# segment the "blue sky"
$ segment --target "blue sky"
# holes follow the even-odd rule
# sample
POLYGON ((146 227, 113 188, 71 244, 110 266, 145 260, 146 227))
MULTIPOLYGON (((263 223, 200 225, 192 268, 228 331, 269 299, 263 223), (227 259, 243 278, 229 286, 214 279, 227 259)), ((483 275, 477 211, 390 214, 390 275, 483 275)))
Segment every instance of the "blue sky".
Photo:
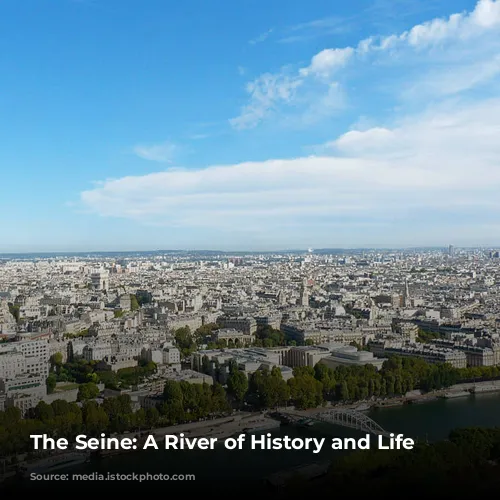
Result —
POLYGON ((0 252, 171 249, 273 249, 319 247, 452 245, 499 245, 500 131, 500 0, 457 1, 434 0, 290 1, 146 0, 0 0, 0 252))

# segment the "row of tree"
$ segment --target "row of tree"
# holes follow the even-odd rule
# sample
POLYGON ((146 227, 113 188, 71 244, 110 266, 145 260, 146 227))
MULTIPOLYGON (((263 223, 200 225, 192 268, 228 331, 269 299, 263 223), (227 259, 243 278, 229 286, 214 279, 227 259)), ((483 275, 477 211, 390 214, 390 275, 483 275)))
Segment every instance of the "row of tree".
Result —
POLYGON ((19 409, 12 407, 0 413, 0 456, 23 453, 32 450, 31 434, 46 434, 66 437, 70 440, 80 433, 85 433, 90 436, 98 436, 102 433, 122 433, 128 431, 140 432, 146 429, 192 421, 213 416, 228 414, 231 410, 224 388, 218 384, 211 386, 207 384, 190 384, 186 382, 166 382, 164 400, 158 402, 158 406, 146 409, 142 408, 135 411, 129 395, 107 398, 99 405, 94 399, 98 393, 97 387, 92 382, 80 385, 78 397, 80 404, 59 400, 54 401, 50 405, 42 401, 23 419, 19 409))
MULTIPOLYGON (((386 397, 402 395, 414 389, 420 389, 427 392, 448 387, 458 382, 477 380, 488 380, 500 377, 500 366, 476 367, 457 369, 448 364, 430 364, 419 358, 393 356, 385 362, 381 370, 377 371, 372 365, 356 366, 342 366, 331 369, 320 363, 314 368, 302 368, 294 370, 294 378, 288 381, 289 397, 297 406, 306 407, 315 406, 316 397, 311 395, 321 392, 323 398, 317 404, 323 401, 355 401, 375 397, 386 397)), ((52 360, 52 369, 48 381, 49 391, 54 390, 56 382, 63 381, 80 383, 97 382, 105 383, 106 387, 116 389, 130 387, 156 372, 156 365, 152 363, 142 363, 138 367, 123 369, 117 373, 106 371, 96 371, 97 363, 80 360, 70 363, 62 364, 61 359, 55 355, 52 360)), ((241 403, 246 401, 253 405, 266 406, 261 402, 269 400, 266 371, 259 372, 252 377, 249 384, 246 376, 231 366, 227 384, 229 392, 235 401, 241 403), (259 380, 259 392, 255 388, 254 378, 259 380), (262 386, 261 379, 265 381, 262 386)), ((271 372, 275 377, 269 380, 269 384, 275 383, 276 377, 282 377, 279 368, 271 372)), ((207 357, 205 371, 211 373, 207 357)), ((215 377, 217 381, 219 374, 216 366, 215 377)), ((279 401, 288 401, 282 394, 279 401)), ((208 330, 214 325, 208 325, 204 327, 208 330)), ((183 330, 182 335, 189 333, 183 330)))
MULTIPOLYGON (((11 407, 0 413, 0 456, 6 456, 30 452, 34 447, 29 435, 36 434, 45 434, 71 439, 82 432, 92 436, 98 436, 103 432, 111 433, 153 427, 157 424, 157 410, 141 410, 134 412, 130 396, 122 395, 117 397, 105 399, 101 405, 93 400, 86 400, 80 405, 62 400, 56 400, 49 405, 42 401, 34 408, 29 411, 27 418, 23 418, 20 410, 15 407, 11 407)), ((87 393, 87 397, 94 395, 87 393)))
POLYGON ((184 381, 179 381, 168 380, 165 385, 163 395, 163 399, 157 406, 166 425, 173 425, 203 419, 212 416, 221 416, 230 413, 232 410, 227 397, 226 391, 223 386, 217 383, 211 386, 207 384, 194 384, 184 381))
MULTIPOLYGON (((80 405, 59 400, 49 405, 41 401, 24 420, 18 408, 9 408, 0 414, 0 454, 5 455, 31 449, 30 434, 44 433, 70 437, 84 431, 89 435, 140 430, 153 427, 171 425, 229 414, 234 406, 238 408, 245 404, 253 408, 265 409, 291 404, 299 408, 309 408, 321 406, 327 401, 357 401, 372 397, 398 396, 416 388, 427 391, 444 388, 472 377, 477 380, 498 376, 500 369, 495 367, 456 369, 447 364, 430 364, 419 358, 403 358, 395 356, 387 360, 379 372, 372 365, 358 366, 342 366, 332 369, 320 363, 313 367, 302 367, 294 369, 292 378, 285 381, 279 368, 259 370, 248 378, 234 363, 230 365, 226 389, 218 383, 211 385, 172 381, 166 382, 162 398, 157 401, 156 407, 134 411, 129 395, 104 399, 102 406, 95 401, 99 391, 95 383, 87 377, 79 389, 78 398, 80 405)), ((94 373, 85 368, 80 373, 94 373)))
POLYGON ((191 384, 187 382, 166 381, 162 400, 157 401, 157 407, 134 409, 130 396, 125 394, 117 397, 105 398, 100 405, 94 400, 98 396, 99 390, 93 381, 80 385, 78 396, 80 404, 57 400, 49 404, 42 401, 23 418, 19 409, 12 407, 0 413, 0 456, 8 456, 12 454, 18 454, 32 450, 31 434, 46 434, 54 436, 65 437, 70 440, 80 433, 84 433, 90 436, 98 436, 102 433, 122 433, 127 431, 138 432, 157 427, 166 426, 229 414, 232 410, 224 388, 219 384, 191 384))
POLYGON ((448 364, 430 364, 420 358, 405 358, 394 356, 386 361, 379 372, 373 365, 355 366, 342 366, 332 369, 319 362, 314 368, 302 367, 294 369, 292 378, 285 383, 280 370, 276 367, 271 370, 261 370, 252 375, 248 383, 243 373, 231 367, 227 382, 228 392, 235 400, 264 408, 279 406, 290 403, 299 408, 308 408, 320 406, 326 401, 339 402, 350 402, 359 401, 374 397, 379 398, 400 396, 415 389, 419 389, 428 392, 449 387, 457 383, 474 379, 479 381, 500 376, 500 367, 481 367, 457 369, 448 364))

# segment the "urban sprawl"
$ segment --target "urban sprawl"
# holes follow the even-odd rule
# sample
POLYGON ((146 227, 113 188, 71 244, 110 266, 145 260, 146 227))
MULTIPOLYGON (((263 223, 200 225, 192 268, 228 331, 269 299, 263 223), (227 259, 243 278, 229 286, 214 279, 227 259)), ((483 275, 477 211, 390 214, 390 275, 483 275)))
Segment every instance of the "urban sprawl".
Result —
POLYGON ((384 251, 320 254, 311 250, 302 254, 261 255, 169 254, 110 256, 13 258, 0 259, 0 434, 8 437, 20 420, 49 420, 80 407, 83 418, 77 426, 117 432, 140 427, 179 424, 216 414, 220 418, 237 408, 249 410, 291 405, 301 408, 384 399, 442 389, 457 383, 500 379, 500 260, 498 250, 458 249, 451 246, 443 250, 384 251), (109 427, 109 420, 121 413, 130 413, 126 424, 109 427))

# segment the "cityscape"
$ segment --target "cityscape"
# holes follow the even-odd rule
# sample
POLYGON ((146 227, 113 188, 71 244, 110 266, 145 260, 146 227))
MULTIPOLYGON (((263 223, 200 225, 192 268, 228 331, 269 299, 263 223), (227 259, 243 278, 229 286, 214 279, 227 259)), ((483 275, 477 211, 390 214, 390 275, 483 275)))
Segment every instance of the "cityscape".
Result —
POLYGON ((284 500, 332 497, 493 497, 500 486, 500 0, 211 1, 119 0, 2 0, 0 12, 0 498, 78 496, 207 498, 211 496, 284 500))
MULTIPOLYGON (((160 437, 165 429, 194 436, 230 436, 243 432, 259 433, 277 429, 284 424, 308 428, 318 422, 388 436, 373 416, 373 410, 500 393, 500 257, 497 249, 456 248, 451 244, 444 249, 323 251, 308 250, 285 253, 155 252, 68 256, 5 256, 0 261, 0 424, 5 427, 0 435, 5 477, 17 477, 21 471, 42 471, 83 464, 92 458, 87 452, 34 452, 21 423, 70 435, 84 428, 91 435, 104 431, 116 435, 148 429, 160 437)), ((288 472, 279 470, 265 476, 272 483, 283 484, 288 472)), ((320 474, 316 469, 303 474, 320 474)))

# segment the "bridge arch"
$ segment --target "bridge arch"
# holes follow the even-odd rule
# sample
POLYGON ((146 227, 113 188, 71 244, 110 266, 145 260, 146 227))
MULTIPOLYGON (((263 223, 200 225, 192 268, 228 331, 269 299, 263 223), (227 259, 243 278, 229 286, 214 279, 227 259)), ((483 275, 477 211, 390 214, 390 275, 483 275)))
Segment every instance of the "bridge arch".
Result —
POLYGON ((315 421, 322 422, 362 431, 367 433, 371 433, 376 435, 389 436, 390 433, 386 431, 375 421, 363 413, 353 410, 346 410, 333 409, 329 410, 322 410, 317 413, 305 416, 304 414, 300 414, 293 412, 287 412, 287 415, 297 420, 299 419, 303 420, 304 418, 315 421))

